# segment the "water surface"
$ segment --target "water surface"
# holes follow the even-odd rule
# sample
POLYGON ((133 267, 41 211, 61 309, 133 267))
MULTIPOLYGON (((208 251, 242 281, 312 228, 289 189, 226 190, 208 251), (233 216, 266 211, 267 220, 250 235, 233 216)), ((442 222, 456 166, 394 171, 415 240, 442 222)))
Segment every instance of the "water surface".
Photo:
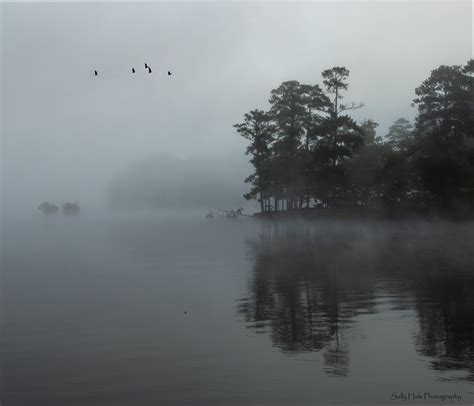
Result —
POLYGON ((291 405, 344 404, 473 404, 474 398, 474 224, 459 223, 323 221, 308 223, 268 223, 245 218, 238 221, 205 221, 201 213, 134 213, 94 214, 85 212, 76 218, 28 216, 4 219, 2 242, 2 334, 1 338, 2 406, 29 405, 291 405), (402 399, 414 393, 423 399, 402 399), (435 400, 435 395, 456 397, 435 400))

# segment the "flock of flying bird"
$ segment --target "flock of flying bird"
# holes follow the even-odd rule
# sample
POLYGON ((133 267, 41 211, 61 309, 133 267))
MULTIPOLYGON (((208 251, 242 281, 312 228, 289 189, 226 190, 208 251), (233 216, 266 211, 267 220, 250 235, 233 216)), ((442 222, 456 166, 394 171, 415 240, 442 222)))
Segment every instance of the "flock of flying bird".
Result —
MULTIPOLYGON (((150 66, 146 63, 144 65, 146 70, 147 69, 148 69, 148 73, 152 73, 152 70, 150 66)), ((131 69, 132 73, 134 73, 136 72, 135 68, 132 67, 131 69)), ((94 75, 97 76, 98 76, 98 71, 96 70, 94 70, 94 75)), ((168 72, 168 76, 172 75, 172 74, 169 70, 168 72)))

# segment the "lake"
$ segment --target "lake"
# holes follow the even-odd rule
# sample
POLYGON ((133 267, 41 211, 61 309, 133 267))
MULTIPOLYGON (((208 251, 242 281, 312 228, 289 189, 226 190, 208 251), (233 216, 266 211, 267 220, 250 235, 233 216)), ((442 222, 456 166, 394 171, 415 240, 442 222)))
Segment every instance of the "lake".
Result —
POLYGON ((1 404, 6 406, 189 405, 446 404, 472 404, 474 400, 474 223, 316 220, 311 222, 271 222, 247 218, 236 220, 206 220, 201 212, 84 213, 77 217, 43 217, 38 213, 5 217, 2 229, 1 333, 1 404))

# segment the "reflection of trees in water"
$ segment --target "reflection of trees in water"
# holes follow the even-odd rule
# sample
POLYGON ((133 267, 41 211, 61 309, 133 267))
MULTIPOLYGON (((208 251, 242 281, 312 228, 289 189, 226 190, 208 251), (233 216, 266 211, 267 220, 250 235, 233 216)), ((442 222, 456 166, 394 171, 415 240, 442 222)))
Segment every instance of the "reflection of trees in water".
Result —
POLYGON ((418 351, 432 358, 431 367, 440 370, 468 371, 468 380, 474 380, 474 256, 469 246, 472 242, 472 232, 459 230, 449 234, 450 228, 428 228, 428 232, 409 228, 345 226, 341 228, 330 226, 316 229, 309 226, 281 224, 264 224, 259 239, 248 243, 254 261, 254 271, 249 286, 249 296, 240 302, 239 309, 251 327, 258 332, 269 332, 275 346, 285 352, 322 351, 327 373, 345 376, 348 372, 349 356, 347 333, 357 314, 375 311, 375 284, 384 286, 393 297, 395 310, 414 306, 418 316, 419 330, 415 342, 418 351))
MULTIPOLYGON (((431 229, 427 227, 430 232, 416 233, 391 233, 388 238, 377 245, 378 259, 392 265, 384 267, 379 276, 380 279, 396 279, 403 282, 409 282, 409 290, 417 314, 419 329, 415 339, 416 350, 431 359, 431 368, 441 371, 457 371, 461 373, 455 379, 474 381, 474 253, 471 247, 474 235, 467 225, 446 225, 431 229)), ((403 292, 402 285, 398 283, 399 291, 395 292, 398 298, 403 292)))
POLYGON ((432 358, 431 365, 435 370, 465 370, 468 374, 459 378, 474 381, 474 276, 471 269, 470 276, 463 273, 469 269, 452 269, 447 272, 438 271, 415 280, 416 298, 416 305, 419 321, 419 332, 416 339, 418 349, 424 354, 432 358))

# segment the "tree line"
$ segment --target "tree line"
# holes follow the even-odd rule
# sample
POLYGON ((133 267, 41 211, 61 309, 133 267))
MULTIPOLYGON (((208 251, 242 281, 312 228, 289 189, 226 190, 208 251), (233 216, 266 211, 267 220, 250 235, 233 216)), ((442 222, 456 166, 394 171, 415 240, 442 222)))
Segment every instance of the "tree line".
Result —
POLYGON ((474 199, 474 114, 473 85, 474 63, 471 58, 465 65, 441 66, 431 72, 430 76, 415 89, 416 97, 411 104, 419 109, 414 124, 403 118, 396 120, 383 138, 376 134, 378 124, 371 119, 358 122, 351 117, 351 113, 363 105, 344 102, 344 93, 348 88, 349 70, 344 67, 333 67, 322 72, 322 86, 303 84, 294 80, 284 82, 271 92, 268 111, 256 109, 245 114, 243 122, 234 125, 238 133, 249 141, 246 152, 255 171, 244 181, 250 184, 250 191, 243 196, 247 199, 257 199, 261 212, 306 209, 318 207, 368 207, 452 209, 459 206, 472 208, 474 199))

